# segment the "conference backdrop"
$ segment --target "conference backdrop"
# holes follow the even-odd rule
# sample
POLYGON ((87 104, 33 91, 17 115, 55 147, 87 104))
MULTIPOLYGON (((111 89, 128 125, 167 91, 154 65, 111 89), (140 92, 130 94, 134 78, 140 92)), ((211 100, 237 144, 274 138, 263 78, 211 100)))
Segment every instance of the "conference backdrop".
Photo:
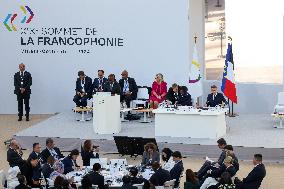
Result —
POLYGON ((0 82, 1 99, 0 113, 17 113, 16 97, 13 93, 14 89, 13 82, 14 73, 18 71, 18 63, 26 63, 26 70, 31 72, 33 79, 31 101, 31 113, 50 113, 70 110, 74 105, 72 101, 75 91, 75 83, 78 71, 82 70, 92 78, 97 77, 97 69, 104 69, 106 76, 111 73, 115 74, 117 79, 121 78, 120 71, 127 69, 130 76, 135 78, 138 85, 144 85, 151 86, 156 73, 162 73, 169 87, 172 83, 187 84, 188 80, 189 60, 189 45, 188 0, 86 0, 82 1, 74 0, 51 0, 45 1, 31 0, 27 1, 3 0, 0 5, 0 52, 1 57, 0 82))

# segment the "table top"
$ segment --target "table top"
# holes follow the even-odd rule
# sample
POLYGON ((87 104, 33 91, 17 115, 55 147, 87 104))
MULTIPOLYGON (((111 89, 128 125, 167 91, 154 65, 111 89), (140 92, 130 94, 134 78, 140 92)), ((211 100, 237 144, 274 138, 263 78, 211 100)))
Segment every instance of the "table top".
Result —
POLYGON ((142 112, 152 112, 153 110, 153 108, 148 108, 150 109, 133 109, 133 111, 142 112))
POLYGON ((159 108, 153 111, 154 113, 159 114, 170 114, 187 115, 220 115, 224 114, 229 110, 226 108, 210 108, 207 110, 200 109, 189 107, 179 107, 178 109, 172 108, 159 108))

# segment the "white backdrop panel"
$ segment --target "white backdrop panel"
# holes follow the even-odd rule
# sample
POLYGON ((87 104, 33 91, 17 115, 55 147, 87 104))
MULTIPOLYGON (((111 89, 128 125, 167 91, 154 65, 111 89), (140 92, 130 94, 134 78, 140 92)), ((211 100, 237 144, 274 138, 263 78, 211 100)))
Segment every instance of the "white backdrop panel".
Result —
MULTIPOLYGON (((159 72, 163 73, 169 86, 174 82, 181 84, 186 84, 188 79, 189 56, 188 37, 189 33, 188 14, 188 0, 87 0, 83 1, 71 0, 54 0, 44 1, 32 0, 28 1, 2 0, 0 8, 0 17, 3 21, 9 13, 18 15, 13 22, 18 31, 8 31, 1 21, 0 28, 0 47, 1 53, 0 86, 1 95, 0 102, 0 113, 17 113, 16 97, 13 93, 13 75, 17 70, 18 64, 22 62, 26 64, 27 71, 31 72, 33 79, 31 102, 31 113, 47 113, 58 112, 71 109, 73 105, 72 99, 74 94, 75 82, 78 70, 84 70, 88 76, 95 78, 98 69, 104 69, 107 75, 114 72, 119 80, 122 69, 127 69, 131 77, 134 77, 139 85, 151 85, 155 74, 159 72), (75 37, 83 38, 88 37, 110 37, 123 39, 123 46, 110 47, 91 45, 80 46, 64 45, 37 45, 38 37, 58 37, 62 35, 42 35, 42 28, 69 28, 71 27, 82 28, 75 37), (21 23, 24 13, 20 8, 23 4, 30 7, 35 14, 33 20, 29 23, 21 23), (35 54, 22 53, 22 49, 31 49, 40 50, 45 49, 57 51, 66 50, 65 54, 60 53, 48 54, 39 53, 35 54), (95 28, 97 32, 95 36, 86 36, 84 32, 85 28, 95 28), (38 29, 34 34, 23 34, 21 28, 38 29), (21 45, 21 36, 26 44, 28 37, 32 37, 34 45, 21 45), (79 50, 90 50, 89 54, 79 53, 79 50)), ((8 25, 12 27, 9 20, 8 25)))

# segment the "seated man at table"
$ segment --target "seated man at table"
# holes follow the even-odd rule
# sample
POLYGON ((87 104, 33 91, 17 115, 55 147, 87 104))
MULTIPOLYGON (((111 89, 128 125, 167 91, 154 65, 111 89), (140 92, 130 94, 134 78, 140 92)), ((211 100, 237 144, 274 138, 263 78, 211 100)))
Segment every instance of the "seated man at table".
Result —
POLYGON ((188 88, 185 86, 181 86, 179 92, 179 97, 177 103, 177 104, 183 106, 192 106, 192 101, 191 96, 188 92, 188 88))
POLYGON ((217 91, 217 87, 216 85, 212 85, 211 88, 211 94, 209 94, 207 98, 206 105, 209 107, 214 107, 218 105, 228 104, 227 103, 227 102, 224 97, 222 93, 218 93, 217 91))
POLYGON ((154 162, 152 165, 152 169, 153 169, 155 173, 151 176, 149 181, 152 188, 156 187, 157 186, 163 186, 165 182, 171 180, 171 177, 169 171, 162 169, 159 163, 158 162, 154 162))
POLYGON ((93 185, 98 185, 98 188, 101 189, 105 189, 104 180, 104 176, 103 176, 100 174, 101 166, 99 163, 95 163, 93 166, 93 172, 91 172, 88 176, 91 181, 93 185))
POLYGON ((114 74, 110 74, 108 77, 108 81, 104 84, 103 89, 104 92, 111 92, 112 95, 120 95, 121 91, 121 89, 118 83, 115 79, 115 75, 114 74))
POLYGON ((166 100, 168 101, 173 105, 177 104, 179 97, 179 86, 175 83, 171 85, 173 86, 171 87, 170 87, 168 91, 166 96, 166 100))
POLYGON ((122 89, 121 93, 120 100, 122 103, 125 101, 127 108, 130 108, 130 103, 131 101, 136 99, 137 97, 138 88, 137 86, 134 78, 128 77, 128 73, 127 70, 125 70, 121 73, 122 79, 119 80, 119 84, 121 89, 122 89))
POLYGON ((92 97, 92 90, 93 85, 92 84, 92 80, 90 77, 86 76, 84 72, 83 71, 79 71, 78 73, 78 77, 76 83, 76 90, 75 88, 76 93, 73 99, 73 100, 76 104, 77 107, 86 107, 87 105, 87 99, 93 98, 92 97))
POLYGON ((73 171, 77 168, 79 168, 81 167, 77 165, 76 160, 77 159, 79 155, 79 151, 77 149, 73 149, 75 150, 72 150, 70 154, 61 161, 64 165, 64 174, 66 174, 73 171))

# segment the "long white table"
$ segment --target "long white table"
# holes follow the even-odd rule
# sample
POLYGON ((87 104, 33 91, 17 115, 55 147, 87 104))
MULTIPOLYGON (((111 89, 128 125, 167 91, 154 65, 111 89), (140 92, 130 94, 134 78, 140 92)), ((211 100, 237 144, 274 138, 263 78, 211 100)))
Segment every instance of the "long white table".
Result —
POLYGON ((162 136, 179 137, 202 138, 218 139, 226 134, 226 126, 225 115, 226 109, 211 109, 207 110, 193 109, 184 109, 178 110, 171 108, 160 108, 153 111, 155 114, 155 136, 162 136))

